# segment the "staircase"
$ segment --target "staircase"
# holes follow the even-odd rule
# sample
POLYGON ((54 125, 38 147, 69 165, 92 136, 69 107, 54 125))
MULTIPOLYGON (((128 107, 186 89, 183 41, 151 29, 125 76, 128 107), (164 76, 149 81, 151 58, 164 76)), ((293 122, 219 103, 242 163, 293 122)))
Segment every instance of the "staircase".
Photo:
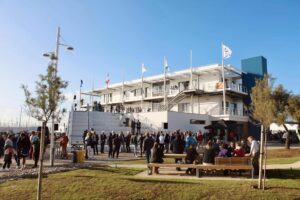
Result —
POLYGON ((194 89, 187 89, 180 91, 178 94, 169 100, 168 99, 167 106, 163 106, 161 107, 161 111, 170 111, 173 107, 179 103, 185 98, 188 96, 190 96, 192 94, 202 94, 203 92, 202 90, 194 89))
POLYGON ((71 111, 69 116, 68 129, 68 134, 70 142, 70 144, 82 144, 82 138, 83 132, 89 128, 93 128, 99 135, 103 130, 106 134, 111 131, 119 132, 124 131, 122 132, 130 131, 130 128, 125 126, 123 123, 124 119, 123 121, 122 115, 106 112, 101 112, 95 111, 91 112, 83 111, 71 111))

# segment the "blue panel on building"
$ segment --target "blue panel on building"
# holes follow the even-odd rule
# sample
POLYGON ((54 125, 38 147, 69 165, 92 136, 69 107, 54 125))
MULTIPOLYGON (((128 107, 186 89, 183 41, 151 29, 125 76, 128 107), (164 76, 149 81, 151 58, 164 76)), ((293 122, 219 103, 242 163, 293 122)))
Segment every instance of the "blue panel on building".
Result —
POLYGON ((258 57, 247 58, 249 59, 244 59, 240 62, 242 62, 242 71, 253 74, 257 75, 261 75, 262 76, 266 74, 267 74, 267 59, 262 56, 256 56, 258 57))
MULTIPOLYGON (((256 86, 255 85, 255 80, 258 79, 262 79, 265 74, 267 74, 267 59, 262 56, 258 56, 256 57, 249 58, 247 59, 243 59, 241 62, 241 68, 244 73, 242 74, 242 78, 243 84, 247 89, 251 94, 252 87, 256 86)), ((251 135, 258 139, 260 135, 261 129, 260 131, 260 127, 255 124, 249 121, 248 124, 249 130, 249 135, 251 135)), ((251 103, 251 99, 250 96, 246 96, 248 97, 244 97, 244 102, 245 106, 249 107, 251 103)))

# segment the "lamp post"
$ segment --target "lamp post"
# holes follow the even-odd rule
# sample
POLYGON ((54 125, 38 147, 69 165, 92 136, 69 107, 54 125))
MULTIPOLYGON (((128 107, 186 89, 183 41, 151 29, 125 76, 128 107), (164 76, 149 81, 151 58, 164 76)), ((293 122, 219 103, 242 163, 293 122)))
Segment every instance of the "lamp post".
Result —
MULTIPOLYGON (((50 61, 51 59, 51 64, 53 65, 54 69, 54 74, 55 78, 57 76, 57 72, 59 56, 59 47, 62 46, 66 47, 66 50, 70 51, 74 50, 74 48, 66 44, 60 43, 60 37, 61 39, 60 31, 60 27, 58 27, 57 32, 56 43, 56 47, 54 52, 46 53, 43 54, 44 57, 49 57, 50 61)), ((51 166, 54 166, 54 128, 55 114, 55 110, 54 113, 52 115, 52 131, 50 137, 50 160, 51 166)))

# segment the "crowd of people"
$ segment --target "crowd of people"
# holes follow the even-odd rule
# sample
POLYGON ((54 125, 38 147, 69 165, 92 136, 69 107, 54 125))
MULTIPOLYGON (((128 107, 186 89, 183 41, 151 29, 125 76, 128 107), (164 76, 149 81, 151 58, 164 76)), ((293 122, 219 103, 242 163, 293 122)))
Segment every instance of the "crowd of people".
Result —
MULTIPOLYGON (((136 157, 145 155, 146 163, 163 163, 163 159, 164 153, 182 154, 186 153, 185 163, 189 164, 196 162, 202 163, 206 165, 214 164, 215 157, 238 157, 251 156, 254 168, 254 173, 257 174, 258 170, 259 144, 252 136, 248 137, 247 140, 233 141, 226 143, 219 139, 212 140, 208 140, 204 146, 204 137, 201 131, 194 133, 190 131, 183 132, 179 130, 172 132, 172 133, 160 131, 151 133, 140 134, 129 132, 125 133, 121 132, 118 134, 113 131, 107 134, 103 132, 98 136, 92 128, 90 131, 86 130, 83 134, 83 140, 86 151, 86 158, 91 158, 91 160, 96 153, 98 156, 98 146, 100 141, 100 153, 104 154, 105 145, 107 145, 108 158, 118 158, 120 152, 133 153, 136 157), (200 160, 198 159, 200 151, 203 155, 200 160)), ((184 161, 180 158, 176 158, 174 163, 180 163, 184 161)), ((193 173, 191 169, 188 169, 187 173, 193 173)))
MULTIPOLYGON (((30 132, 24 131, 17 134, 11 133, 0 133, 0 159, 3 158, 3 163, 1 171, 9 171, 11 168, 12 161, 15 160, 17 169, 26 169, 26 159, 32 159, 34 164, 33 164, 32 168, 37 168, 40 154, 40 143, 41 131, 34 131, 30 132)), ((67 150, 68 138, 64 132, 60 135, 56 135, 54 140, 58 140, 60 145, 62 158, 68 158, 67 154, 67 150)), ((45 139, 45 148, 50 143, 48 134, 45 139)))

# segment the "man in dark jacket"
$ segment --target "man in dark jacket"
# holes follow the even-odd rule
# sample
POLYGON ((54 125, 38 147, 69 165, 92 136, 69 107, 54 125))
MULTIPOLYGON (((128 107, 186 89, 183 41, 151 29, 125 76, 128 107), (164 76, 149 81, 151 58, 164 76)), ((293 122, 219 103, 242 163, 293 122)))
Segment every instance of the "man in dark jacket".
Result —
POLYGON ((108 137, 107 143, 109 148, 108 157, 111 158, 112 158, 113 154, 113 136, 111 132, 108 137))
POLYGON ((127 153, 130 153, 131 152, 130 147, 131 136, 130 133, 128 133, 125 138, 126 150, 127 153))
POLYGON ((104 133, 103 131, 100 137, 101 152, 102 153, 104 153, 104 150, 106 139, 107 138, 105 134, 104 133))
POLYGON ((145 138, 145 137, 142 133, 141 136, 140 136, 138 141, 140 148, 140 157, 142 157, 143 151, 143 145, 145 138))
POLYGON ((141 122, 138 120, 136 123, 137 130, 137 134, 140 134, 141 132, 140 133, 141 129, 141 122))
POLYGON ((135 131, 136 123, 134 119, 131 121, 131 133, 134 134, 135 134, 135 131))
MULTIPOLYGON (((181 135, 178 133, 177 133, 175 138, 172 142, 172 149, 171 149, 174 154, 182 154, 184 152, 184 148, 185 144, 184 140, 181 139, 181 135)), ((182 162, 182 158, 175 158, 175 163, 182 162)), ((177 168, 178 171, 180 171, 180 168, 177 168)))
POLYGON ((114 159, 116 153, 116 158, 118 158, 121 144, 121 141, 118 135, 117 134, 113 140, 113 146, 114 144, 113 152, 113 156, 112 156, 114 159))
POLYGON ((145 141, 144 139, 143 146, 143 153, 144 151, 146 155, 147 163, 151 162, 150 161, 151 153, 151 150, 154 144, 154 140, 149 134, 148 132, 145 141))

